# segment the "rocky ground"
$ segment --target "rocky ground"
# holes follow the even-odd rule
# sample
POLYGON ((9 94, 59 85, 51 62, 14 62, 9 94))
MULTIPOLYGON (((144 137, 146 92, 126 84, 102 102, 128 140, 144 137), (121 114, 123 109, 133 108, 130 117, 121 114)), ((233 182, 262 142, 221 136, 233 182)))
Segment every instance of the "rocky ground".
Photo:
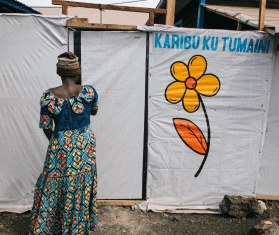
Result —
MULTIPOLYGON (((257 216, 249 216, 243 219, 234 218, 226 215, 200 214, 179 214, 157 213, 150 212, 134 211, 127 207, 104 206, 99 208, 97 232, 92 232, 93 235, 107 235, 124 234, 141 235, 148 234, 152 235, 179 234, 190 234, 201 235, 205 234, 216 235, 238 235, 247 234, 255 226, 261 222, 261 220, 267 219, 272 217, 279 216, 279 201, 263 201, 266 203, 267 209, 263 215, 257 216)), ((9 234, 14 235, 28 235, 28 230, 29 218, 30 212, 26 212, 22 214, 10 213, 0 213, 0 234, 3 235, 9 234)))

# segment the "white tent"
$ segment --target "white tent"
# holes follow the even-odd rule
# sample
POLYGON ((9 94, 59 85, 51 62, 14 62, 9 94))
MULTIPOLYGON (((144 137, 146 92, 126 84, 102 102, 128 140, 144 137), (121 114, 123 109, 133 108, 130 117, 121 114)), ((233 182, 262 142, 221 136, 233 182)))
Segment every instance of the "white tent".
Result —
POLYGON ((100 108, 97 116, 91 119, 91 126, 97 138, 98 199, 140 199, 146 195, 146 205, 150 208, 164 209, 169 208, 217 208, 222 197, 226 194, 250 194, 279 195, 278 189, 279 177, 277 170, 279 163, 276 152, 279 147, 277 143, 276 132, 279 121, 277 117, 277 96, 279 55, 274 49, 279 40, 263 32, 242 32, 218 30, 179 29, 172 27, 139 27, 139 32, 80 32, 78 42, 74 33, 65 26, 68 17, 9 14, 1 14, 0 19, 1 32, 0 37, 1 43, 0 84, 1 88, 0 101, 1 134, 0 138, 1 158, 0 211, 26 211, 32 207, 34 185, 42 169, 48 141, 38 127, 39 117, 39 99, 45 89, 59 85, 61 81, 56 73, 56 57, 65 50, 75 51, 79 47, 82 67, 82 84, 89 84, 95 86, 100 98, 100 108), (170 72, 171 64, 180 61, 187 65, 193 56, 205 57, 207 65, 205 74, 213 74, 219 78, 221 86, 217 94, 212 97, 201 96, 210 122, 211 134, 211 143, 206 162, 198 178, 194 176, 204 157, 191 150, 181 139, 173 123, 173 119, 186 119, 197 125, 207 141, 207 126, 202 106, 194 113, 185 112, 181 101, 175 104, 168 102, 164 94, 169 84, 175 81, 170 72), (150 56, 146 62, 146 52, 150 56), (235 51, 233 44, 236 39, 235 51), (143 132, 148 129, 148 135, 143 132))

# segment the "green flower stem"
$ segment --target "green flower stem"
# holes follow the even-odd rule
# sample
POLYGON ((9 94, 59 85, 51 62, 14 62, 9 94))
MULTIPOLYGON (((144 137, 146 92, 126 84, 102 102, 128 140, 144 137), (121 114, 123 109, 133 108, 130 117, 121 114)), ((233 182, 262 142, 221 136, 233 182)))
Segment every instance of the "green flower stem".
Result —
POLYGON ((196 178, 200 173, 205 163, 209 152, 210 146, 210 128, 208 116, 206 111, 205 106, 201 97, 200 94, 198 94, 199 98, 200 101, 203 109, 207 125, 208 132, 207 145, 207 149, 203 160, 196 174, 195 175, 196 178))

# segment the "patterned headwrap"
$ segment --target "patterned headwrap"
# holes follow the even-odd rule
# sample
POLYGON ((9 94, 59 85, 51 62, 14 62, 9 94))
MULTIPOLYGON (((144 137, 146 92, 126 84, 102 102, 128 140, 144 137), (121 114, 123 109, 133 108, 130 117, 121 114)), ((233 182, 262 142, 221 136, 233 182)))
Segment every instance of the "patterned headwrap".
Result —
POLYGON ((57 70, 57 74, 60 76, 77 76, 81 74, 81 67, 78 61, 78 58, 74 53, 70 52, 65 52, 58 56, 57 70))

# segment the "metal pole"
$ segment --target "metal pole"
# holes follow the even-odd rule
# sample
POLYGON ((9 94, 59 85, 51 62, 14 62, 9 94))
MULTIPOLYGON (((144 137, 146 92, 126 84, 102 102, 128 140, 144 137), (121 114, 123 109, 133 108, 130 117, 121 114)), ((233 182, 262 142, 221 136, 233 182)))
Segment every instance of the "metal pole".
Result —
POLYGON ((197 28, 203 28, 204 26, 204 7, 200 4, 205 4, 206 0, 200 0, 199 2, 198 15, 197 24, 197 28))

